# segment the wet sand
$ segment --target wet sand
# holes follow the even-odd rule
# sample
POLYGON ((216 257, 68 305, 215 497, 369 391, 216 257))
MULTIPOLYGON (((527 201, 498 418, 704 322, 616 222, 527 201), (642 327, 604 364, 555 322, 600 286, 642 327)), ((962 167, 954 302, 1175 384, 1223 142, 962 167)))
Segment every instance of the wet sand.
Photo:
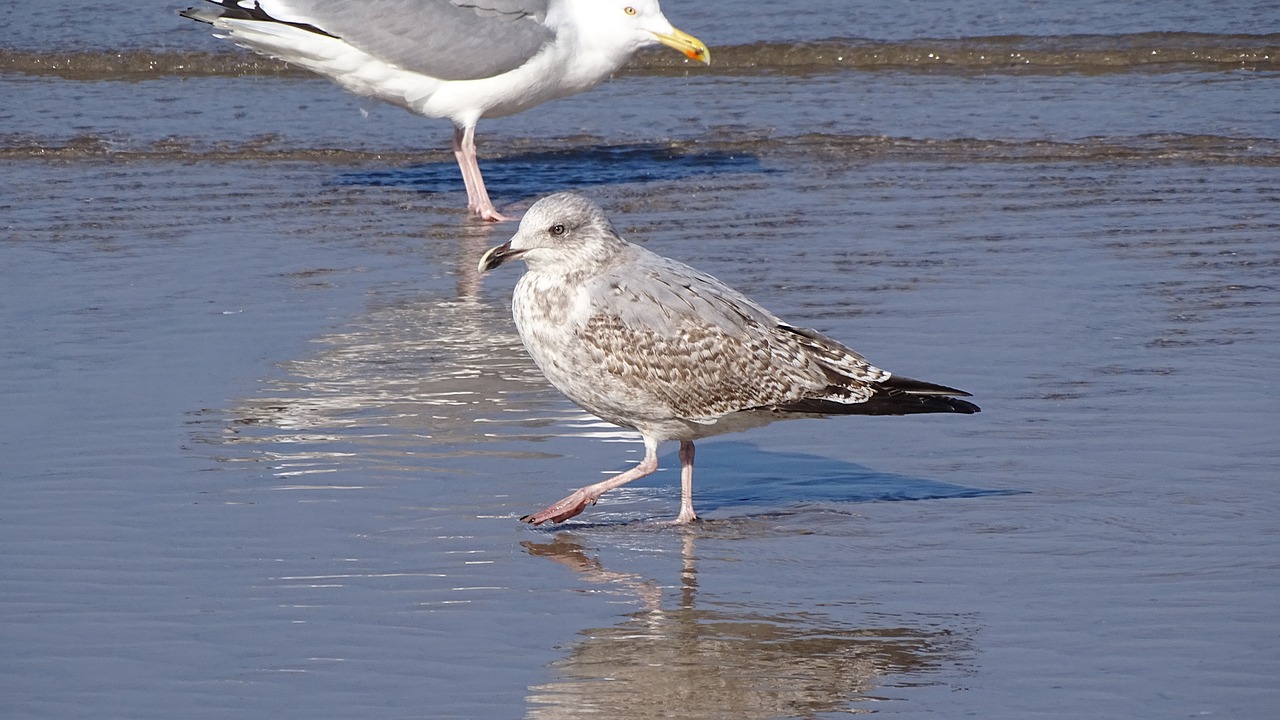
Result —
MULTIPOLYGON (((522 350, 506 309, 516 270, 476 277, 475 258, 514 230, 468 220, 444 125, 382 107, 363 117, 359 102, 322 82, 288 74, 84 80, 12 71, 0 77, 13 102, 0 112, 0 397, 4 398, 0 492, 0 714, 9 717, 559 717, 795 718, 877 712, 906 717, 1273 717, 1278 707, 1276 466, 1280 289, 1280 95, 1273 70, 1187 68, 1097 73, 841 69, 813 73, 633 74, 580 97, 481 127, 482 163, 498 203, 518 211, 548 191, 578 188, 603 202, 627 237, 717 275, 790 320, 835 335, 889 369, 970 390, 984 412, 972 417, 851 418, 787 423, 700 443, 695 498, 703 523, 668 528, 679 500, 675 446, 664 448, 661 472, 616 492, 563 527, 528 529, 515 518, 641 457, 639 438, 586 416, 548 387, 522 350)), ((830 37, 801 25, 795 34, 739 31, 736 43, 830 37)), ((717 4, 678 24, 697 32, 717 4)), ((1142 23, 1121 16, 1113 32, 1143 32, 1142 23)))

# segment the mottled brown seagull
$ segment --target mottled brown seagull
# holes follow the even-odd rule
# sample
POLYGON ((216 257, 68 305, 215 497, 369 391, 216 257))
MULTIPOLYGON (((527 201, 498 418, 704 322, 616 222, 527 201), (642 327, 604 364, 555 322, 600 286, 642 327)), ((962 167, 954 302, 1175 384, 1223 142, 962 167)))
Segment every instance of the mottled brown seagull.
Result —
POLYGON ((710 63, 710 52, 700 40, 677 29, 664 17, 657 0, 209 0, 216 8, 187 8, 182 15, 212 25, 219 34, 250 50, 283 60, 330 78, 351 92, 384 100, 429 117, 449 118, 455 126, 453 149, 467 189, 469 210, 485 220, 507 220, 490 201, 477 161, 473 134, 479 118, 511 115, 547 101, 588 90, 618 71, 639 48, 662 43, 702 63, 710 63))
POLYGON ((555 504, 521 519, 528 523, 561 522, 582 512, 605 492, 656 471, 658 447, 665 440, 679 440, 682 471, 682 502, 677 524, 697 519, 691 498, 695 439, 753 428, 784 419, 833 415, 901 415, 938 412, 973 414, 980 408, 957 397, 970 394, 952 388, 901 377, 876 367, 852 349, 813 330, 792 326, 714 277, 630 243, 619 236, 600 207, 578 194, 560 193, 538 200, 525 215, 511 240, 487 251, 478 263, 482 273, 518 257, 528 268, 515 287, 512 305, 515 322, 526 349, 551 383, 580 407, 609 422, 640 432, 646 455, 637 466, 607 480, 581 488, 555 504))

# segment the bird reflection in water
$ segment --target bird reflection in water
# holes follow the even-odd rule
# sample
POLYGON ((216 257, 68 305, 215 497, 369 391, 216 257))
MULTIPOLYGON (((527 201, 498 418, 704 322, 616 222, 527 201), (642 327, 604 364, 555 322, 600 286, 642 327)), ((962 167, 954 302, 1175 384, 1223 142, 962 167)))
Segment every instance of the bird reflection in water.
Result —
POLYGON ((484 302, 479 296, 480 279, 475 260, 499 233, 493 225, 460 222, 430 230, 424 238, 432 249, 451 245, 450 268, 443 279, 454 287, 425 292, 371 294, 367 310, 340 329, 311 339, 316 351, 278 363, 285 376, 265 378, 257 395, 241 399, 229 411, 231 418, 214 442, 223 445, 251 445, 289 476, 329 473, 363 463, 413 474, 438 469, 421 463, 432 455, 457 456, 474 452, 476 444, 491 444, 509 434, 540 433, 539 429, 565 413, 546 412, 547 400, 556 398, 531 362, 510 325, 507 303, 484 302))
POLYGON ((450 234, 456 242, 457 252, 453 271, 456 275, 456 291, 459 299, 475 299, 480 295, 481 275, 475 261, 481 256, 494 237, 504 234, 505 230, 495 234, 494 226, 489 224, 479 225, 472 223, 459 223, 455 225, 442 226, 437 230, 442 234, 441 241, 447 241, 450 234))
MULTIPOLYGON (((560 436, 617 438, 618 432, 563 400, 547 383, 528 356, 510 321, 509 301, 483 298, 477 264, 480 253, 511 231, 455 218, 432 226, 423 237, 423 251, 445 266, 439 273, 407 286, 391 283, 367 294, 367 308, 333 331, 311 338, 308 353, 276 363, 280 372, 263 378, 256 392, 223 409, 195 412, 192 427, 197 443, 218 447, 218 462, 264 462, 289 486, 343 472, 376 472, 379 482, 394 477, 419 479, 437 474, 492 474, 488 459, 546 457, 545 438, 560 436)), ((313 277, 299 278, 299 292, 312 292, 313 277)))
MULTIPOLYGON (((863 703, 887 699, 870 695, 874 688, 904 684, 900 676, 935 672, 958 663, 970 653, 967 633, 926 623, 926 627, 850 627, 815 612, 771 613, 738 610, 739 606, 699 607, 695 545, 699 531, 683 533, 683 563, 678 604, 664 609, 661 588, 638 575, 608 571, 571 532, 560 532, 550 543, 523 542, 528 554, 549 559, 575 571, 587 582, 612 585, 638 597, 644 607, 613 627, 583 629, 582 637, 553 668, 556 680, 530 688, 529 718, 605 717, 615 719, 668 717, 753 719, 812 716, 817 714, 871 712, 863 703)), ((919 677, 910 678, 913 685, 922 684, 919 677)))

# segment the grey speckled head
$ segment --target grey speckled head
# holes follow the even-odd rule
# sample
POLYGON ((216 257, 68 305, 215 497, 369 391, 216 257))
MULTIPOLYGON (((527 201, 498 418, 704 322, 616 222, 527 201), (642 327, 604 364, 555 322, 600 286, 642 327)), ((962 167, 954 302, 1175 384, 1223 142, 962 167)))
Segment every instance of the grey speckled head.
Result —
POLYGON ((523 258, 531 270, 553 270, 559 267, 581 271, 602 263, 626 245, 617 233, 602 209, 590 199, 575 193, 563 192, 548 196, 536 202, 525 214, 516 233, 508 242, 491 249, 482 256, 479 266, 481 272, 492 269, 511 259, 523 258))

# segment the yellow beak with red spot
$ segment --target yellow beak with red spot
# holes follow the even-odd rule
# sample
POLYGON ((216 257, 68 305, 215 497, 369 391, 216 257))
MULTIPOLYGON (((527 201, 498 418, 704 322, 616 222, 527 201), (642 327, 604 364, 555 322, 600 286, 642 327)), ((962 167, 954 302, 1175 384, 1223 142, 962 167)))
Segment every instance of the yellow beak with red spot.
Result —
POLYGON ((711 60, 709 50, 705 44, 697 38, 677 29, 673 28, 671 33, 653 33, 659 42, 680 52, 690 59, 709 65, 711 60))

